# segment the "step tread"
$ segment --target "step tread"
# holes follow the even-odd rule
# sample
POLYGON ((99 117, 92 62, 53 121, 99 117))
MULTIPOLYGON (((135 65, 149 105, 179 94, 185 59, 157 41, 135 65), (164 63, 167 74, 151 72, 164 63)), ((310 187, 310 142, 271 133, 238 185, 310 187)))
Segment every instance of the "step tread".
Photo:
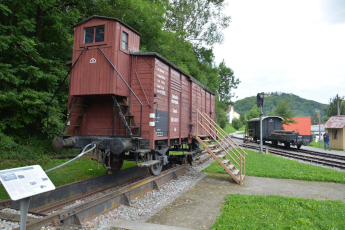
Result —
POLYGON ((235 169, 231 172, 235 175, 236 175, 241 171, 239 169, 235 169))
POLYGON ((226 159, 221 162, 224 164, 226 164, 230 162, 230 160, 228 159, 226 159))
POLYGON ((232 164, 228 164, 230 165, 227 165, 227 168, 230 170, 234 168, 236 166, 232 164))
POLYGON ((212 148, 218 145, 214 145, 212 144, 210 145, 205 145, 209 148, 212 148))
MULTIPOLYGON (((239 174, 237 175, 236 176, 236 177, 239 181, 240 179, 240 174, 239 174)), ((242 175, 242 181, 245 177, 245 175, 242 175)))
POLYGON ((220 154, 216 156, 220 159, 226 156, 224 154, 220 154))
POLYGON ((160 163, 160 160, 149 160, 151 161, 146 161, 138 164, 138 167, 149 167, 154 165, 160 163))
POLYGON ((205 139, 201 141, 205 142, 212 142, 212 140, 208 139, 205 139))
POLYGON ((217 153, 223 151, 222 149, 217 149, 212 151, 213 153, 217 153))

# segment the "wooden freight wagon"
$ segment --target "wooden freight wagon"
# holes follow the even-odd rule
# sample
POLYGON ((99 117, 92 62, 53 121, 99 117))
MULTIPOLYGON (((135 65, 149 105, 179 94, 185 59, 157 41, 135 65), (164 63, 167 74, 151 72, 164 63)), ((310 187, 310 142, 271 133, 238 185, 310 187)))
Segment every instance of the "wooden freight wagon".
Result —
MULTIPOLYGON (((183 143, 192 143, 192 137, 196 135, 196 110, 206 113, 214 120, 215 116, 215 96, 213 92, 208 89, 192 77, 157 53, 149 53, 131 52, 131 59, 132 66, 131 71, 131 83, 132 87, 137 94, 144 105, 144 113, 143 117, 151 117, 150 120, 143 119, 143 127, 142 137, 150 140, 150 147, 175 145, 183 143)), ((139 102, 132 97, 131 102, 133 115, 138 117, 140 112, 139 102)), ((207 134, 200 127, 199 136, 207 134)))
MULTIPOLYGON (((54 137, 53 145, 56 150, 60 150, 64 147, 77 147, 82 148, 91 143, 96 144, 98 149, 102 151, 102 161, 107 169, 116 171, 121 168, 123 160, 143 160, 152 174, 158 174, 162 166, 169 163, 182 163, 184 157, 188 157, 193 160, 200 151, 198 142, 194 139, 196 135, 196 110, 215 120, 215 94, 191 76, 157 53, 145 53, 139 52, 140 33, 136 31, 117 19, 99 16, 93 16, 73 26, 74 28, 73 64, 71 70, 67 120, 63 131, 64 137, 54 137), (189 152, 179 157, 169 155, 169 151, 180 151, 189 152)), ((210 134, 200 127, 198 135, 205 135, 211 138, 210 134)), ((208 126, 203 119, 199 119, 203 125, 208 126)))

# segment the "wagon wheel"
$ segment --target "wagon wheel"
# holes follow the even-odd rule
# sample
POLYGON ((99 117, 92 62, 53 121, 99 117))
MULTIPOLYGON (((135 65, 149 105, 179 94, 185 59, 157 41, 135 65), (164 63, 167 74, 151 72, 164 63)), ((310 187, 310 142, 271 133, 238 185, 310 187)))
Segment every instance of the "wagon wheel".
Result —
POLYGON ((303 144, 297 144, 297 149, 300 149, 302 145, 303 144))
MULTIPOLYGON (((162 169, 162 164, 160 163, 149 167, 148 170, 151 175, 159 175, 162 169)), ((147 160, 157 160, 159 159, 159 155, 158 154, 154 152, 155 153, 147 153, 147 160)))
POLYGON ((278 145, 278 141, 272 141, 273 144, 276 148, 278 145))
MULTIPOLYGON (((113 155, 115 154, 110 153, 110 169, 111 167, 110 171, 113 173, 117 172, 121 170, 123 164, 123 160, 120 160, 118 155, 113 155)), ((107 156, 105 160, 105 161, 107 165, 109 161, 108 156, 107 156)))
POLYGON ((290 143, 288 142, 284 142, 285 149, 286 148, 290 148, 290 143))

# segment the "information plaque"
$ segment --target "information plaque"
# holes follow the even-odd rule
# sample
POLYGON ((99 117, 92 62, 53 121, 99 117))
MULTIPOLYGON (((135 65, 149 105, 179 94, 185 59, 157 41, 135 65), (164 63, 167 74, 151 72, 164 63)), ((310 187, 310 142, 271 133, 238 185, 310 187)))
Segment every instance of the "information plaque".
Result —
POLYGON ((14 201, 33 196, 42 193, 56 189, 55 187, 41 167, 40 165, 32 165, 34 166, 29 166, 17 168, 2 170, 0 172, 0 180, 10 197, 14 201))

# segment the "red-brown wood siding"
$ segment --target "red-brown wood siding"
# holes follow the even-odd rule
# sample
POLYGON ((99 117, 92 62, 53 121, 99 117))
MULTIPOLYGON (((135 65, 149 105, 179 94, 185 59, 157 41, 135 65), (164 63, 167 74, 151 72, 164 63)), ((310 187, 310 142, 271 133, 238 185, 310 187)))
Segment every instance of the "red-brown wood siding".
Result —
MULTIPOLYGON (((210 112, 211 110, 211 94, 209 92, 205 92, 206 99, 205 106, 206 104, 205 110, 205 114, 206 112, 207 116, 211 116, 210 112)), ((210 127, 210 128, 206 129, 212 134, 214 133, 211 132, 211 126, 212 127, 210 123, 206 122, 206 126, 210 127)))
MULTIPOLYGON (((68 126, 67 133, 69 135, 75 135, 75 129, 79 119, 79 115, 81 115, 83 108, 86 104, 86 100, 87 102, 86 112, 84 115, 82 121, 78 130, 79 135, 113 135, 113 102, 111 96, 93 96, 91 97, 78 97, 77 101, 77 105, 74 109, 70 121, 70 126, 68 126)), ((116 108, 115 109, 115 135, 124 136, 126 132, 124 125, 120 117, 116 108)), ((72 106, 75 98, 70 103, 69 111, 72 106)))
POLYGON ((181 110, 180 112, 181 96, 181 88, 180 73, 173 69, 171 69, 171 92, 169 104, 170 104, 170 109, 169 113, 170 117, 169 122, 170 120, 170 128, 169 126, 170 134, 170 138, 179 138, 180 134, 180 126, 179 128, 180 120, 180 116, 181 110))
POLYGON ((215 95, 212 95, 211 93, 211 109, 212 115, 211 113, 211 117, 215 122, 215 95))
POLYGON ((190 117, 191 113, 190 92, 190 87, 191 83, 187 77, 183 75, 182 76, 182 87, 181 106, 181 119, 180 124, 181 122, 181 138, 185 138, 189 137, 190 129, 190 125, 191 121, 190 117))
POLYGON ((157 136, 159 137, 163 137, 163 139, 167 139, 165 133, 169 133, 169 128, 168 124, 165 123, 170 121, 169 120, 169 89, 170 85, 169 70, 169 66, 165 64, 157 59, 155 59, 154 78, 154 91, 157 95, 157 96, 154 101, 158 104, 154 105, 156 106, 155 110, 158 110, 158 112, 162 111, 163 112, 167 112, 168 117, 167 118, 159 115, 160 117, 161 118, 156 117, 156 128, 157 136), (157 128, 162 125, 165 128, 157 128))
MULTIPOLYGON (((146 139, 150 139, 150 132, 151 127, 149 126, 149 122, 155 120, 149 118, 149 114, 153 111, 153 79, 152 68, 150 64, 152 61, 150 57, 136 56, 132 56, 131 61, 132 59, 131 83, 131 87, 142 103, 143 105, 143 111, 142 116, 143 120, 142 127, 142 136, 146 139)), ((140 126, 140 113, 141 109, 140 104, 136 98, 131 94, 131 112, 137 125, 140 126)))
POLYGON ((110 94, 124 96, 129 96, 129 91, 125 84, 111 66, 98 48, 96 43, 83 44, 84 40, 84 28, 94 26, 101 25, 105 25, 105 40, 100 46, 103 51, 116 68, 127 83, 130 81, 130 70, 129 66, 130 62, 129 54, 121 51, 120 46, 122 39, 122 35, 121 31, 126 31, 128 34, 128 52, 133 51, 138 51, 139 47, 140 37, 120 23, 112 20, 100 19, 95 18, 75 27, 75 37, 73 51, 73 63, 75 62, 85 45, 89 49, 85 51, 74 68, 71 73, 70 88, 71 86, 71 95, 89 95, 110 94))

